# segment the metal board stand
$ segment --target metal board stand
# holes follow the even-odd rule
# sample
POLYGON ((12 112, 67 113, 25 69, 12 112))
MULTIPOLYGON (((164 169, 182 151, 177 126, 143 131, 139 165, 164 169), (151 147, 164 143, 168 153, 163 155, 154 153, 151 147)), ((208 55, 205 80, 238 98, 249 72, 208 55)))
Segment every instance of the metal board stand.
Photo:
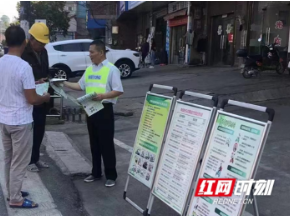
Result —
MULTIPOLYGON (((226 105, 231 105, 248 109, 250 109, 262 112, 268 114, 267 126, 266 127, 265 135, 262 141, 257 160, 252 176, 252 178, 255 178, 259 164, 260 163, 264 148, 268 137, 275 114, 275 110, 274 109, 256 105, 237 101, 232 100, 228 99, 224 99, 221 105, 221 110, 225 110, 224 109, 226 105)), ((256 196, 253 195, 254 191, 253 192, 254 186, 252 186, 251 195, 251 196, 253 200, 253 207, 255 215, 255 216, 259 216, 259 211, 256 196)), ((244 205, 240 215, 244 212, 245 208, 245 206, 244 205)))
MULTIPOLYGON (((253 162, 253 167, 249 175, 248 179, 252 179, 255 177, 261 158, 264 149, 268 136, 272 123, 274 118, 275 112, 273 109, 265 107, 237 101, 226 99, 224 99, 221 104, 221 105, 220 109, 221 113, 217 113, 215 120, 218 118, 219 114, 231 116, 238 119, 244 118, 245 120, 249 122, 253 122, 264 126, 263 134, 261 136, 261 141, 259 145, 259 149, 257 150, 255 162, 253 162), (231 105, 248 109, 259 111, 268 114, 268 119, 267 123, 255 120, 249 118, 236 115, 232 113, 224 112, 223 112, 226 105, 231 105)), ((253 187, 251 187, 252 189, 250 194, 253 200, 253 204, 254 210, 255 215, 258 216, 259 212, 256 198, 253 194, 253 187)), ((237 211, 237 215, 241 216, 243 213, 245 209, 245 205, 244 205, 240 207, 239 211, 237 211)), ((213 136, 214 130, 214 129, 211 130, 211 136, 210 134, 209 141, 210 141, 213 136)), ((208 142, 206 153, 208 152, 210 148, 210 144, 208 142)), ((194 198, 192 198, 190 203, 192 207, 193 201, 194 198)), ((191 215, 189 210, 188 209, 187 214, 187 215, 191 215)), ((244 195, 244 199, 248 198, 250 197, 244 195)), ((196 188, 197 183, 194 187, 196 188)), ((213 124, 213 129, 215 126, 213 124)), ((200 167, 203 168, 203 165, 200 167)))
MULTIPOLYGON (((148 94, 156 94, 151 92, 153 88, 162 89, 172 91, 174 93, 172 101, 169 115, 167 121, 167 123, 164 134, 161 147, 160 149, 159 156, 162 152, 162 149, 164 142, 165 137, 168 130, 168 126, 170 125, 170 122, 173 111, 174 106, 176 98, 177 91, 178 91, 176 87, 173 87, 156 84, 151 84, 147 93, 148 94)), ((144 215, 146 215, 146 210, 143 209, 129 198, 127 196, 127 192, 131 175, 128 174, 126 183, 123 195, 123 199, 125 200, 137 210, 144 215)), ((157 172, 156 170, 153 178, 153 182, 156 175, 156 171, 157 172)), ((132 157, 134 154, 134 148, 133 150, 132 157)), ((157 167, 158 165, 158 161, 156 165, 157 167)), ((152 185, 151 184, 150 191, 152 187, 152 185)), ((146 102, 146 98, 145 96, 145 100, 146 102)), ((137 139, 136 137, 135 142, 137 139)), ((141 122, 141 117, 140 120, 141 122)), ((159 162, 159 157, 158 159, 159 162)), ((142 115, 141 116, 142 118, 142 115)))
MULTIPOLYGON (((195 171, 192 178, 190 188, 186 199, 184 208, 181 214, 179 215, 185 216, 189 205, 190 199, 194 190, 193 191, 194 184, 197 178, 199 170, 201 166, 202 158, 205 151, 206 145, 210 135, 211 127, 213 124, 214 119, 217 109, 218 101, 218 97, 216 96, 212 96, 204 94, 187 91, 181 91, 178 102, 187 104, 186 103, 186 101, 182 101, 182 97, 185 95, 202 99, 211 100, 213 101, 213 106, 210 117, 208 125, 206 129, 206 131, 205 135, 199 155, 195 171)), ((144 214, 145 215, 150 216, 152 209, 154 200, 156 196, 153 193, 153 188, 152 188, 149 199, 147 208, 144 214)), ((203 106, 201 105, 188 103, 189 107, 190 105, 203 106)), ((174 113, 176 109, 177 103, 173 112, 174 113)))

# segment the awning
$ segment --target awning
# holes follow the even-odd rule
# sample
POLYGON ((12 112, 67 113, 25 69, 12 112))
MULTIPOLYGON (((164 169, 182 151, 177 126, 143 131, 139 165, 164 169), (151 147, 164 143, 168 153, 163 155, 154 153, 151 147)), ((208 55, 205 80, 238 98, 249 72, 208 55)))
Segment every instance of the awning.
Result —
POLYGON ((173 19, 176 17, 181 16, 183 16, 187 14, 187 9, 185 9, 169 14, 166 16, 164 18, 165 21, 173 19))
POLYGON ((174 19, 169 20, 169 27, 172 27, 186 25, 188 22, 188 16, 187 16, 183 15, 185 16, 180 16, 174 19))

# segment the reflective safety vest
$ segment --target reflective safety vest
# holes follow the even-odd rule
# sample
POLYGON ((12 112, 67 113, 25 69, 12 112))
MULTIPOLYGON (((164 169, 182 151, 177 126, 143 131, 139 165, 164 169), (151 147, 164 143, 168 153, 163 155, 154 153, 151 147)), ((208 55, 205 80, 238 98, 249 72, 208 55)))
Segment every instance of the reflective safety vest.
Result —
POLYGON ((106 93, 106 89, 108 81, 110 70, 110 66, 106 66, 108 65, 115 66, 111 63, 109 63, 105 65, 98 71, 96 72, 93 71, 93 66, 91 66, 86 69, 85 76, 85 84, 86 90, 85 88, 86 94, 96 93, 98 94, 102 94, 106 93))
POLYGON ((93 68, 92 66, 88 67, 85 73, 85 80, 86 94, 95 93, 93 92, 102 94, 106 93, 106 86, 107 86, 110 69, 108 66, 104 65, 99 71, 95 72, 93 72, 93 68))

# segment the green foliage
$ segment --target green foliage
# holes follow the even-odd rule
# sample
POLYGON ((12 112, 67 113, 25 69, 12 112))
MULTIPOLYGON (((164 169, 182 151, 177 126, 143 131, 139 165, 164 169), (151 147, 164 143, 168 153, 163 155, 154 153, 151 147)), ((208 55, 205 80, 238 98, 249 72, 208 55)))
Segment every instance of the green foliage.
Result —
MULTIPOLYGON (((66 35, 69 27, 69 23, 70 19, 68 16, 68 11, 67 13, 64 9, 66 1, 31 1, 30 3, 30 7, 26 5, 25 4, 24 10, 27 16, 27 20, 28 20, 31 27, 34 23, 36 19, 45 19, 48 27, 50 31, 51 36, 55 35, 56 32, 60 32, 64 35, 66 35)), ((17 9, 20 16, 20 4, 17 4, 17 9)))

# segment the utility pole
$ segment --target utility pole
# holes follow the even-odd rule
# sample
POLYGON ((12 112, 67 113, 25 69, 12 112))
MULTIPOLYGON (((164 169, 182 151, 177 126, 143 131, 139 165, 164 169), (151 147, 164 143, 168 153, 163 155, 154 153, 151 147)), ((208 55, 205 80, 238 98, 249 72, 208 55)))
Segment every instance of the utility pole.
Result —
POLYGON ((30 1, 20 1, 20 25, 23 29, 24 30, 26 35, 26 39, 30 38, 29 37, 28 30, 29 32, 29 20, 30 16, 29 16, 31 12, 30 9, 30 1))

